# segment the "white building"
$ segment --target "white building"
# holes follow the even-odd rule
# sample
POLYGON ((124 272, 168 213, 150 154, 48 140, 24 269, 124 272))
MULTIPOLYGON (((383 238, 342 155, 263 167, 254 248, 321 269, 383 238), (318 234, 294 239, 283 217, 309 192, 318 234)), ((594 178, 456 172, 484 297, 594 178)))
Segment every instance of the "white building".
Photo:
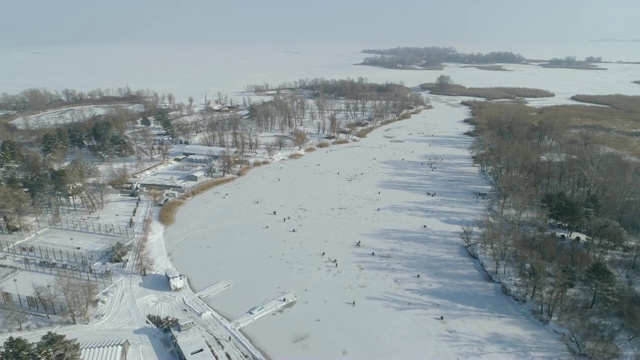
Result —
POLYGON ((180 288, 184 287, 186 278, 175 269, 176 268, 171 267, 171 268, 166 269, 165 274, 168 280, 169 280, 169 284, 172 291, 176 291, 182 289, 180 288))
POLYGON ((182 151, 183 155, 187 156, 191 156, 195 155, 200 156, 205 156, 213 160, 219 159, 224 153, 234 154, 238 151, 235 149, 230 149, 219 147, 213 147, 201 145, 193 145, 178 145, 174 146, 174 150, 182 151))
POLYGON ((199 360, 197 359, 207 360, 216 359, 200 333, 191 320, 188 320, 180 323, 178 329, 172 329, 171 333, 174 339, 174 343, 179 351, 180 358, 184 360, 199 360))

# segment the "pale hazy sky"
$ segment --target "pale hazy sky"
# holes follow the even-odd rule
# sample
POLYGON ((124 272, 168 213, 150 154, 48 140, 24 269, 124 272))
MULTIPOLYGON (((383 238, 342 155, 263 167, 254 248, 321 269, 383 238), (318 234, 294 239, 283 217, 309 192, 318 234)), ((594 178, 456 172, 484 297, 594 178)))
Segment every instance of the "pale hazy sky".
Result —
POLYGON ((510 50, 532 56, 526 51, 550 45, 561 49, 587 43, 596 39, 612 39, 627 40, 624 46, 640 47, 640 42, 627 41, 640 39, 640 0, 436 0, 246 0, 170 0, 40 0, 10 0, 1 5, 3 15, 0 24, 0 46, 31 46, 113 42, 191 41, 201 43, 286 43, 295 44, 337 41, 360 48, 402 46, 452 46, 470 51, 510 50))

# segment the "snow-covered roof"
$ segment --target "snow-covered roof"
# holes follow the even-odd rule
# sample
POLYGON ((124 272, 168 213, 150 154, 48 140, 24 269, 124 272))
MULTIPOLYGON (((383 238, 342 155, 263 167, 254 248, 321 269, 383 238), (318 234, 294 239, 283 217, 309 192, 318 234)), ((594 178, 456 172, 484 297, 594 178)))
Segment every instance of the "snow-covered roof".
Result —
POLYGON ((180 275, 180 273, 173 267, 169 268, 168 267, 165 271, 166 276, 170 278, 179 277, 180 275))
POLYGON ((196 329, 192 328, 186 331, 177 331, 173 333, 177 343, 186 360, 190 360, 205 359, 210 360, 214 357, 201 334, 196 329))
POLYGON ((210 157, 212 156, 202 155, 188 155, 190 156, 186 156, 187 161, 192 160, 198 160, 207 161, 212 158, 210 157))
POLYGON ((190 175, 199 177, 202 176, 203 176, 207 173, 203 170, 198 170, 196 171, 195 171, 189 174, 190 175))
POLYGON ((200 145, 174 145, 174 150, 182 151, 186 155, 216 156, 220 156, 224 151, 232 153, 236 150, 219 147, 215 147, 200 145))
POLYGON ((129 343, 127 339, 119 339, 115 340, 109 340, 80 344, 81 354, 80 359, 85 360, 120 360, 126 357, 126 353, 128 349, 129 343))

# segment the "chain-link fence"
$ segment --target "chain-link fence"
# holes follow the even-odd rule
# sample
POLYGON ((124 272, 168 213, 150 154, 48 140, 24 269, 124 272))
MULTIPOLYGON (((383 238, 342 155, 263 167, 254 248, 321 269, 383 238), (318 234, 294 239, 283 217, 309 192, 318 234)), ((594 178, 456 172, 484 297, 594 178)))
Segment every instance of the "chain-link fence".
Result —
POLYGON ((48 227, 57 229, 74 231, 119 237, 128 240, 133 239, 135 233, 131 227, 127 226, 111 224, 107 224, 90 221, 73 219, 69 220, 56 220, 49 218, 47 222, 48 227))
POLYGON ((54 292, 52 289, 48 289, 50 292, 40 299, 35 296, 18 294, 6 291, 2 291, 2 299, 0 303, 4 308, 14 308, 53 315, 60 315, 64 314, 67 308, 66 304, 63 302, 52 300, 54 296, 54 292))

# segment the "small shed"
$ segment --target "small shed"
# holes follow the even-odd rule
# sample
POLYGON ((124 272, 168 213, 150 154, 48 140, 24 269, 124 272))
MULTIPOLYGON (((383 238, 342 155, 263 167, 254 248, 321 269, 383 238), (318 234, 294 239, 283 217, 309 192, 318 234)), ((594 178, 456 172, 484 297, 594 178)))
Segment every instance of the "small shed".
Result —
POLYGON ((185 277, 176 270, 176 269, 172 267, 167 269, 166 268, 165 274, 168 280, 170 285, 171 291, 177 291, 184 287, 185 281, 185 277))
POLYGON ((81 360, 126 360, 128 351, 130 347, 129 341, 125 339, 118 339, 116 340, 109 340, 86 343, 81 343, 80 348, 81 352, 80 357, 81 360))

